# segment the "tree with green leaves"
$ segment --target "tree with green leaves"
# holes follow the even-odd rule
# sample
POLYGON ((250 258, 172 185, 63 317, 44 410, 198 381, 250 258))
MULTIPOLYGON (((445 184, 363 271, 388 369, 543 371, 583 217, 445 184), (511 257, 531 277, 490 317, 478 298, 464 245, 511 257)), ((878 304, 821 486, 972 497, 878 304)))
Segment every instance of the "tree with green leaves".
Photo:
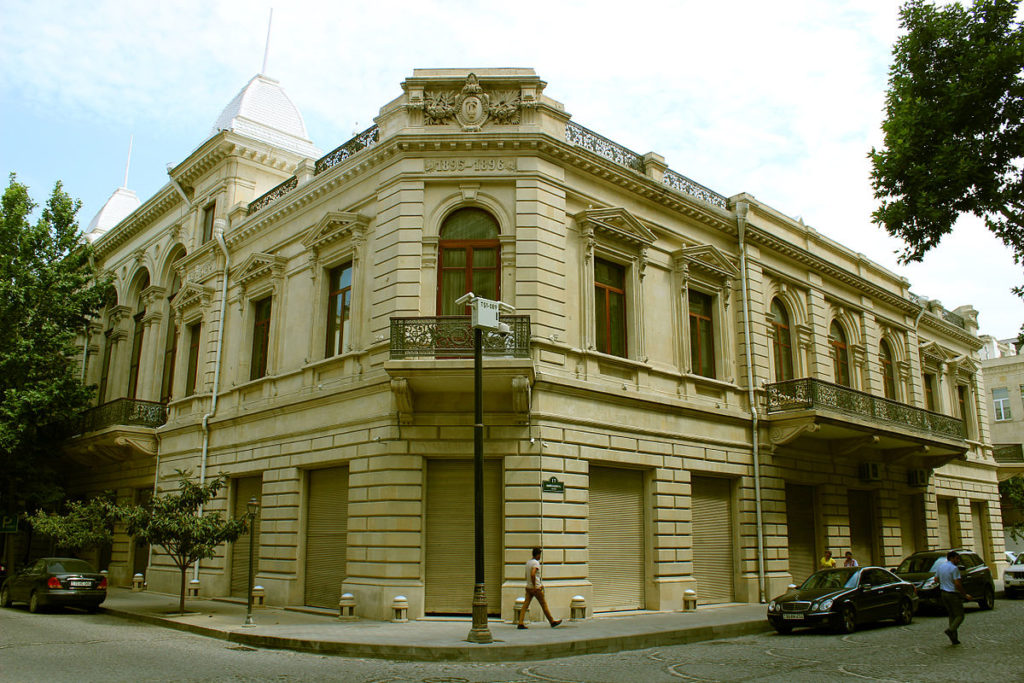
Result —
POLYGON ((918 261, 949 232, 960 215, 971 214, 983 219, 988 229, 1012 250, 1016 263, 1024 262, 1024 74, 1024 29, 1016 19, 1020 0, 976 0, 967 8, 955 2, 938 6, 924 0, 910 0, 900 10, 901 26, 906 32, 895 44, 887 94, 883 149, 871 151, 873 191, 880 204, 872 219, 907 245, 901 257, 902 262, 918 261))
POLYGON ((1003 518, 1004 530, 1009 532, 1013 538, 1019 540, 1024 539, 1024 475, 1017 475, 998 483, 1004 512, 1003 518))
POLYGON ((35 532, 50 537, 58 548, 75 554, 85 549, 107 545, 112 542, 115 525, 123 515, 123 510, 116 505, 112 491, 105 494, 92 498, 87 501, 69 501, 65 514, 60 514, 39 510, 28 519, 35 532))
POLYGON ((191 472, 178 470, 178 488, 176 492, 155 497, 145 505, 128 507, 124 514, 127 533, 138 540, 163 548, 180 572, 180 588, 179 611, 184 613, 187 570, 198 560, 213 558, 218 545, 234 541, 247 530, 248 522, 246 518, 225 518, 217 511, 209 511, 204 509, 228 480, 226 475, 221 474, 203 484, 192 480, 191 472))
POLYGON ((50 507, 63 497, 54 453, 59 452, 61 442, 71 434, 77 417, 88 405, 95 389, 82 384, 80 365, 74 361, 76 337, 99 310, 109 286, 109 281, 97 279, 90 246, 81 233, 76 218, 81 202, 71 199, 58 181, 37 219, 32 219, 37 206, 29 194, 29 189, 12 174, 0 202, 0 512, 19 513, 40 507, 50 507))

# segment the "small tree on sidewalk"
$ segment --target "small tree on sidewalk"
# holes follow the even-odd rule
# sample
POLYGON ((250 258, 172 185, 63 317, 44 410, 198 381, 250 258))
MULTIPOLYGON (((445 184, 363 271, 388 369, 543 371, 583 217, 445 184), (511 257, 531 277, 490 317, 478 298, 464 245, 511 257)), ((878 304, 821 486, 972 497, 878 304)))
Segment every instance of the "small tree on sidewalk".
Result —
POLYGON ((77 553, 88 548, 105 546, 112 542, 114 527, 123 514, 123 510, 116 505, 111 492, 85 501, 72 501, 67 504, 66 514, 48 513, 40 510, 28 519, 35 532, 50 537, 58 548, 73 553, 77 553))
POLYGON ((193 481, 189 471, 178 470, 178 490, 174 493, 156 497, 144 505, 126 508, 124 516, 127 532, 137 539, 163 548, 180 571, 180 588, 179 611, 184 613, 187 570, 200 560, 212 558, 217 547, 223 543, 234 541, 247 530, 247 518, 223 518, 220 512, 199 510, 216 497, 218 492, 227 482, 227 476, 222 474, 203 484, 193 481))

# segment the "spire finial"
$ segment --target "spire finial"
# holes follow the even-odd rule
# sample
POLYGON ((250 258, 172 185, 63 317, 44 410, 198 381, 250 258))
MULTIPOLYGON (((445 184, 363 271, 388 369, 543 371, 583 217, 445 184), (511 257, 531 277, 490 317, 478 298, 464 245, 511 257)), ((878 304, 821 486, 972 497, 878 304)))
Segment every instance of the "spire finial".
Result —
POLYGON ((133 145, 133 135, 131 135, 130 140, 128 154, 125 171, 124 180, 122 187, 126 189, 128 188, 128 178, 131 158, 133 145))
POLYGON ((273 12, 273 8, 270 8, 269 12, 267 36, 266 40, 264 57, 261 74, 266 75, 267 69, 267 63, 269 51, 269 46, 273 12))

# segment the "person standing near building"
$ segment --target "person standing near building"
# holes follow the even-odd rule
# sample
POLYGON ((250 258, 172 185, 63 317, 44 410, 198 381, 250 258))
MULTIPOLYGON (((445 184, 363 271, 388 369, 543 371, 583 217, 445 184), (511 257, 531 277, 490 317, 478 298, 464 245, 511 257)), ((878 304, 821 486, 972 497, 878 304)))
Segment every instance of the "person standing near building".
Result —
POLYGON ((853 558, 851 551, 846 551, 844 563, 843 567, 859 567, 857 560, 853 558))
POLYGON ((836 562, 833 558, 830 550, 825 550, 823 557, 819 560, 819 569, 831 569, 836 567, 836 562))
POLYGON ((517 629, 526 629, 524 619, 533 598, 537 599, 547 620, 552 628, 557 627, 562 621, 553 619, 548 607, 545 596, 541 576, 541 565, 540 560, 542 549, 534 546, 531 559, 527 561, 525 566, 526 578, 525 601, 519 615, 517 629))
POLYGON ((973 599, 965 590, 962 583, 958 564, 959 556, 955 549, 947 552, 946 561, 938 564, 935 571, 935 575, 939 583, 941 600, 948 614, 948 627, 944 632, 950 640, 953 645, 961 644, 958 637, 958 629, 964 620, 964 601, 969 601, 973 599))

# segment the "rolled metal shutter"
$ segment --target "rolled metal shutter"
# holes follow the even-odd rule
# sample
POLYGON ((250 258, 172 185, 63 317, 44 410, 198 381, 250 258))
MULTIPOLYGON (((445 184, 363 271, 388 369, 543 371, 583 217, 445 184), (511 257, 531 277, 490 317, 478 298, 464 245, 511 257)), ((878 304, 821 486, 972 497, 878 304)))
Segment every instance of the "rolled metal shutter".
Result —
POLYGON ((250 532, 255 533, 254 544, 254 576, 259 568, 259 553, 260 547, 259 522, 262 517, 262 476, 235 479, 235 495, 233 513, 234 518, 243 517, 248 514, 247 505, 250 498, 254 497, 261 502, 261 513, 258 517, 254 527, 241 536, 232 544, 231 555, 231 582, 230 591, 232 596, 247 598, 249 571, 250 532))
MULTIPOLYGON (((427 466, 427 498, 425 584, 425 612, 437 614, 471 614, 475 581, 473 460, 429 460, 427 466)), ((497 460, 484 460, 484 528, 485 589, 489 614, 500 614, 502 573, 503 530, 502 511, 503 507, 502 462, 497 460)))
POLYGON ((593 611, 613 611, 641 609, 645 607, 643 472, 638 470, 597 467, 591 466, 589 477, 589 578, 593 586, 593 611))
POLYGON ((349 470, 346 466, 319 470, 313 470, 308 473, 305 578, 305 605, 328 608, 337 608, 341 593, 341 586, 346 576, 349 470))
MULTIPOLYGON (((918 498, 915 494, 907 494, 899 496, 899 515, 900 521, 902 558, 917 551, 921 537, 921 529, 918 498)), ((921 550, 926 549, 922 545, 921 550)))
POLYGON ((700 605, 734 601, 734 543, 732 533, 731 500, 731 479, 694 476, 691 481, 692 522, 693 573, 698 583, 697 592, 700 605))
POLYGON ((793 581, 799 585, 816 570, 816 540, 815 536, 817 527, 814 506, 814 488, 810 486, 787 484, 785 489, 786 497, 789 558, 789 568, 793 581))
POLYGON ((974 541, 972 549, 987 563, 991 562, 991 553, 989 547, 988 538, 984 531, 986 524, 987 515, 984 503, 976 502, 971 503, 972 524, 974 541))
POLYGON ((938 541, 940 550, 954 547, 954 543, 951 532, 952 526, 950 500, 945 498, 938 498, 937 503, 938 541))
MULTIPOLYGON (((874 553, 876 535, 875 531, 872 495, 870 491, 850 490, 848 496, 851 548, 854 557, 860 565, 866 565, 875 564, 874 553)), ((842 557, 846 550, 832 549, 837 561, 837 566, 842 566, 842 557)))

